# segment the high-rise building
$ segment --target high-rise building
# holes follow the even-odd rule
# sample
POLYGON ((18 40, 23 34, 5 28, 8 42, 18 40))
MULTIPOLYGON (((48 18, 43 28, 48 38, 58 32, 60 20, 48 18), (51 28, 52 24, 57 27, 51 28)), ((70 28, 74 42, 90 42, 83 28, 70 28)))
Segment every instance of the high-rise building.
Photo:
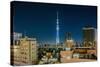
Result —
POLYGON ((26 38, 21 38, 20 41, 20 60, 22 65, 35 64, 36 64, 37 58, 37 43, 36 38, 32 38, 24 37, 26 38))
POLYGON ((57 14, 56 25, 57 23, 56 28, 56 45, 58 45, 60 41, 59 38, 59 20, 58 13, 57 11, 57 14))
POLYGON ((96 29, 93 27, 87 26, 82 29, 83 31, 83 38, 84 46, 88 47, 89 46, 93 46, 94 41, 98 40, 96 38, 97 34, 96 33, 96 29))
POLYGON ((66 37, 65 44, 66 50, 70 50, 74 45, 74 39, 73 41, 72 36, 70 32, 68 32, 66 37))
POLYGON ((18 43, 16 46, 15 43, 12 45, 11 46, 11 65, 27 65, 30 64, 28 65, 32 64, 36 64, 38 59, 36 58, 38 57, 37 54, 37 42, 36 38, 31 38, 24 36, 26 37, 23 37, 17 40, 18 42, 18 43))

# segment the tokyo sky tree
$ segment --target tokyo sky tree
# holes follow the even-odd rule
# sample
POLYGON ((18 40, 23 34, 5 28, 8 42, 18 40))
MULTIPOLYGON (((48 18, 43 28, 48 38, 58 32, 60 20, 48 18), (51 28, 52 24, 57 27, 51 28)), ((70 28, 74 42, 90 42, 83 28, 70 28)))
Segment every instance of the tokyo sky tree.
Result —
POLYGON ((58 45, 60 41, 59 38, 59 20, 58 13, 57 11, 57 15, 56 24, 56 45, 58 45))

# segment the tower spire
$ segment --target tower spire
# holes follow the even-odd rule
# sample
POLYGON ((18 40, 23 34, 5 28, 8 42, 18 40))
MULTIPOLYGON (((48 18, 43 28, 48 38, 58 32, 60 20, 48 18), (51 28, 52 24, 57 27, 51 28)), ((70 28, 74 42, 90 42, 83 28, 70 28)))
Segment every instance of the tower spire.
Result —
POLYGON ((56 25, 56 45, 59 44, 59 17, 58 12, 57 10, 57 14, 56 25))

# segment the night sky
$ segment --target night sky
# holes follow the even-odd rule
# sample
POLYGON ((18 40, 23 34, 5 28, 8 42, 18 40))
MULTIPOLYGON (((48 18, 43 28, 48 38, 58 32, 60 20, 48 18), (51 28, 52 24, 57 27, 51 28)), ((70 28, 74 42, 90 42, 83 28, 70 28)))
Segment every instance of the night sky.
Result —
POLYGON ((60 34, 59 32, 60 36, 60 42, 63 42, 65 40, 66 32, 71 32, 72 34, 72 38, 76 41, 82 41, 82 28, 87 25, 93 26, 93 27, 97 28, 97 7, 95 6, 87 6, 71 5, 66 5, 50 4, 33 3, 25 2, 12 2, 12 6, 14 14, 12 15, 14 15, 13 20, 13 28, 14 32, 18 32, 28 36, 31 37, 36 37, 38 40, 38 42, 45 43, 56 43, 56 15, 57 17, 56 13, 58 10, 59 14, 59 20, 60 34))

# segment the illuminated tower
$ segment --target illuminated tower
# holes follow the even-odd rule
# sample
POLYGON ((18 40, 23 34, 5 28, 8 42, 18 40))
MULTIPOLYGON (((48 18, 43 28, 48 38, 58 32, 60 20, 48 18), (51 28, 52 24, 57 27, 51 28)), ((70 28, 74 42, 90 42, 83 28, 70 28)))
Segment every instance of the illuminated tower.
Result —
POLYGON ((57 17, 56 22, 57 20, 56 25, 57 23, 56 28, 56 45, 60 44, 59 43, 59 23, 58 12, 57 13, 57 17))

